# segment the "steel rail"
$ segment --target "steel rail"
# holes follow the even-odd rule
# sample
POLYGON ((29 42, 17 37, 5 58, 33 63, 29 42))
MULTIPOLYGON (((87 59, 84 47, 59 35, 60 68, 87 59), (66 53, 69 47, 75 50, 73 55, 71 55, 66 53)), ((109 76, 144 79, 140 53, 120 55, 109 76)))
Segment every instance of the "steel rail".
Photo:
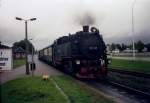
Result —
POLYGON ((138 77, 149 78, 150 80, 150 74, 144 73, 133 71, 124 70, 111 68, 108 68, 108 71, 113 72, 117 72, 117 73, 129 75, 138 77))
POLYGON ((132 93, 141 95, 145 97, 150 97, 150 93, 144 92, 140 90, 138 90, 134 88, 128 86, 115 82, 109 81, 110 84, 120 87, 123 89, 130 91, 128 92, 132 92, 132 93))

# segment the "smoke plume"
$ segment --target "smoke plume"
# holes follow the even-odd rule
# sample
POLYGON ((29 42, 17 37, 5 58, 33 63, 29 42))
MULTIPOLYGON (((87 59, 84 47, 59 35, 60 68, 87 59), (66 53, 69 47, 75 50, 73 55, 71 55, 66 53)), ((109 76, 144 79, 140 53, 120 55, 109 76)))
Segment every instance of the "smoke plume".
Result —
POLYGON ((80 15, 78 15, 76 21, 78 24, 83 26, 84 25, 94 25, 96 21, 96 19, 92 14, 92 13, 87 12, 85 13, 84 13, 80 15))

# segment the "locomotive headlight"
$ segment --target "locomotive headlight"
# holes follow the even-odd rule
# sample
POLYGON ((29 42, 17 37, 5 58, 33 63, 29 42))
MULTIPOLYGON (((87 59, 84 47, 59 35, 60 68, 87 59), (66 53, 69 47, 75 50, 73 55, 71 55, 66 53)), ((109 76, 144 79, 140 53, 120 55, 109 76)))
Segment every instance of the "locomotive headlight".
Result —
POLYGON ((76 64, 79 65, 80 64, 80 60, 76 60, 76 64))

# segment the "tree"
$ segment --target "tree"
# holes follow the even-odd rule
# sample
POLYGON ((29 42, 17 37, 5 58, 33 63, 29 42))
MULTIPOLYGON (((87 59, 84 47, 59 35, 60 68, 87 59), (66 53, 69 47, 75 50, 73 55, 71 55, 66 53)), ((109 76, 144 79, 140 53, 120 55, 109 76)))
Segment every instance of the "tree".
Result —
POLYGON ((145 47, 146 47, 148 52, 150 52, 150 43, 146 44, 145 47))
MULTIPOLYGON (((25 40, 21 40, 21 41, 13 43, 13 49, 15 49, 19 47, 23 48, 25 50, 26 49, 26 45, 25 40)), ((34 52, 35 50, 33 45, 30 41, 26 42, 28 43, 29 48, 29 52, 31 55, 32 52, 32 48, 34 52)))
POLYGON ((121 46, 120 44, 116 44, 116 48, 120 50, 118 51, 122 51, 121 46))
POLYGON ((141 41, 137 41, 139 42, 135 43, 135 49, 139 50, 138 51, 138 52, 142 52, 142 51, 144 48, 144 43, 141 41))
POLYGON ((111 52, 112 51, 116 49, 116 46, 113 42, 110 47, 111 52))
POLYGON ((127 47, 123 42, 121 45, 121 51, 125 50, 127 47))
POLYGON ((125 50, 127 47, 126 45, 122 43, 123 44, 116 44, 112 43, 110 46, 111 51, 117 49, 119 49, 121 51, 125 50))

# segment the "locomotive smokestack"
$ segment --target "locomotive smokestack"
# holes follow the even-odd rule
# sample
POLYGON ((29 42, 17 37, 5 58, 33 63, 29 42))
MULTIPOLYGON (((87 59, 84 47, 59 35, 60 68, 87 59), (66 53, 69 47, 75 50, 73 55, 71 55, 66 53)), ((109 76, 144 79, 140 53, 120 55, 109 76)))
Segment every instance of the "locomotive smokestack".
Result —
POLYGON ((89 32, 89 26, 85 25, 87 26, 83 26, 83 32, 89 32))

